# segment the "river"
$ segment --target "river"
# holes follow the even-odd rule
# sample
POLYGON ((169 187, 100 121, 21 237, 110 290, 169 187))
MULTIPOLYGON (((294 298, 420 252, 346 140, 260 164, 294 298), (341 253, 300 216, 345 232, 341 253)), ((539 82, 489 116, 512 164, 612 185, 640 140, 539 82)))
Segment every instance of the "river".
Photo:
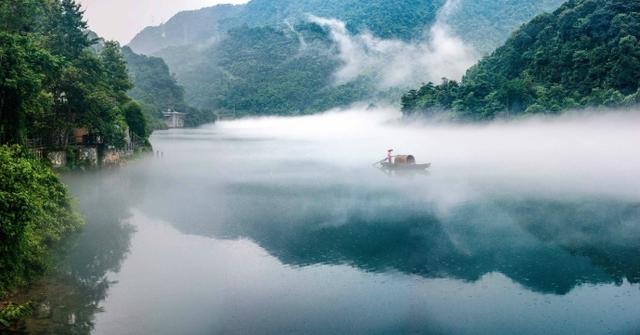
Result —
POLYGON ((226 121, 197 129, 157 131, 151 139, 156 153, 115 169, 64 176, 87 221, 84 231, 64 245, 56 269, 33 293, 41 307, 26 326, 29 331, 46 333, 145 334, 637 334, 640 330, 640 142, 638 113, 611 113, 475 125, 397 123, 393 110, 359 110, 295 118, 272 118, 226 121), (415 155, 418 161, 433 163, 428 174, 388 175, 371 165, 384 156, 388 148, 415 155))

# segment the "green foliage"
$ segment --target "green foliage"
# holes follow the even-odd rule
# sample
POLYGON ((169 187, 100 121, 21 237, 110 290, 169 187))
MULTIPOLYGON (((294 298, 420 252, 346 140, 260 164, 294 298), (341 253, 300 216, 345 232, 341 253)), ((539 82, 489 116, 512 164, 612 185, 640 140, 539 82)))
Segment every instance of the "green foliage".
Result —
POLYGON ((210 110, 206 109, 200 109, 184 105, 177 107, 177 110, 186 113, 185 118, 185 127, 196 127, 204 124, 216 122, 218 117, 216 113, 210 110))
POLYGON ((11 323, 30 315, 32 312, 32 306, 30 303, 18 305, 13 303, 9 303, 5 306, 0 306, 0 329, 5 328, 10 328, 11 323))
POLYGON ((139 104, 134 101, 127 103, 124 107, 125 119, 130 128, 131 132, 140 138, 144 139, 148 137, 151 131, 148 128, 148 123, 143 113, 142 108, 139 104))
POLYGON ((571 0, 552 14, 541 15, 514 33, 505 45, 481 61, 467 72, 460 84, 447 81, 440 85, 427 84, 417 91, 408 92, 402 99, 403 110, 406 114, 434 112, 437 108, 453 110, 458 118, 475 120, 490 119, 504 115, 515 115, 533 113, 555 113, 566 109, 591 106, 602 106, 613 107, 637 103, 640 83, 640 3, 620 0, 571 0), (454 84, 456 89, 449 89, 454 84))
POLYGON ((508 39, 514 30, 543 12, 551 12, 567 0, 536 0, 532 1, 514 0, 458 0, 447 21, 454 33, 468 43, 473 45, 475 49, 483 54, 489 54, 508 39))
POLYGON ((118 43, 106 42, 98 48, 91 48, 97 39, 89 36, 81 7, 72 0, 14 0, 0 4, 0 96, 0 143, 25 143, 27 139, 37 140, 50 147, 67 147, 72 128, 86 127, 92 135, 101 137, 107 145, 122 146, 126 137, 127 125, 122 107, 131 100, 126 93, 132 88, 118 43), (22 13, 22 17, 15 17, 15 12, 22 13))
POLYGON ((24 143, 27 137, 26 128, 28 118, 35 117, 42 112, 43 107, 51 104, 51 98, 41 93, 47 85, 47 75, 54 75, 58 71, 59 59, 53 56, 46 50, 39 47, 34 39, 29 36, 0 32, 0 140, 16 143, 24 143))
POLYGON ((17 284, 22 284, 45 269, 47 264, 47 252, 50 247, 69 233, 78 229, 82 221, 72 209, 67 190, 50 168, 39 160, 30 156, 27 151, 16 146, 11 147, 1 146, 0 153, 0 297, 17 284))
POLYGON ((278 1, 264 0, 253 0, 246 5, 246 10, 241 17, 232 22, 254 26, 274 26, 288 19, 294 21, 302 19, 306 15, 311 13, 317 16, 336 18, 345 22, 351 32, 370 31, 379 37, 388 38, 399 38, 407 40, 420 37, 425 27, 435 20, 439 8, 444 4, 446 0, 302 0, 282 0, 278 1))

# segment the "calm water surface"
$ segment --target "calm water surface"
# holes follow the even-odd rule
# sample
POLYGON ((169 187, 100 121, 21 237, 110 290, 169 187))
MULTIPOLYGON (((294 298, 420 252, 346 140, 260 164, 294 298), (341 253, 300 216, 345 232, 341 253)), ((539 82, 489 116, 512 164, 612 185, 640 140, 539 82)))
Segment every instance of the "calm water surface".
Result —
POLYGON ((39 295, 51 309, 29 323, 32 332, 115 334, 638 334, 640 330, 640 188, 637 180, 640 163, 626 150, 640 145, 634 127, 603 119, 458 128, 385 125, 385 115, 368 118, 356 113, 296 119, 274 119, 225 122, 200 129, 156 132, 151 143, 163 155, 143 158, 120 169, 65 177, 88 221, 85 231, 70 241, 58 263, 60 273, 51 277, 39 295), (370 166, 391 146, 417 155, 418 160, 435 163, 428 175, 389 176, 370 166))

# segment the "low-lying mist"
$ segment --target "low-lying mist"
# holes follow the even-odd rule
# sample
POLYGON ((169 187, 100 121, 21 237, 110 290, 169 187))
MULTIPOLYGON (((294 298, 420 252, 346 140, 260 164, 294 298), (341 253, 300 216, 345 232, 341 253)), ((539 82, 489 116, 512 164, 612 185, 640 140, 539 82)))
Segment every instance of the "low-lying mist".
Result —
MULTIPOLYGON (((639 111, 578 112, 552 117, 536 117, 514 121, 474 125, 446 124, 431 124, 419 121, 408 123, 399 121, 400 114, 392 108, 368 109, 363 107, 346 110, 337 110, 318 115, 293 118, 274 118, 247 119, 221 123, 201 130, 203 134, 209 131, 235 138, 262 140, 266 150, 253 153, 248 160, 266 159, 270 161, 302 161, 330 167, 337 178, 351 170, 370 169, 370 164, 383 158, 388 148, 394 148, 396 154, 414 154, 419 162, 432 162, 431 176, 410 183, 429 183, 428 192, 437 198, 464 198, 489 192, 500 192, 503 187, 509 194, 530 195, 584 195, 621 197, 631 200, 640 200, 640 156, 637 152, 640 142, 640 115, 639 111)), ((402 183, 396 179, 392 183, 402 183)))
POLYGON ((282 215, 292 222, 320 219, 324 224, 339 225, 355 217, 376 217, 427 211, 444 217, 469 204, 496 201, 589 201, 600 199, 630 203, 640 203, 640 157, 636 154, 640 139, 637 132, 640 116, 637 111, 582 114, 477 125, 410 123, 400 122, 400 113, 391 108, 354 108, 347 110, 337 110, 317 115, 298 117, 271 117, 222 122, 196 130, 170 131, 154 136, 153 145, 165 155, 148 173, 152 187, 167 197, 161 201, 149 201, 148 205, 166 210, 171 202, 187 202, 186 206, 205 209, 194 209, 191 214, 200 217, 196 220, 208 230, 214 206, 218 211, 215 217, 227 223, 251 222, 269 218, 269 222, 282 222, 282 215), (388 176, 371 165, 383 158, 390 147, 398 154, 413 154, 419 163, 433 163, 428 175, 388 176))

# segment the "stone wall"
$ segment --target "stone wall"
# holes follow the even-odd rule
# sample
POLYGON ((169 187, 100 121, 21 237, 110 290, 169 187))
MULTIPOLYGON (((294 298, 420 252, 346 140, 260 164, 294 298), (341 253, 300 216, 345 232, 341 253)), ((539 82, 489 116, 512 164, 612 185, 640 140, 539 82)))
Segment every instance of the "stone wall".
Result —
POLYGON ((101 166, 115 166, 123 164, 127 159, 133 156, 135 152, 132 147, 122 150, 115 149, 113 148, 104 150, 103 154, 99 158, 97 146, 77 146, 73 151, 73 156, 69 157, 66 151, 47 151, 43 149, 32 149, 33 154, 36 156, 49 161, 52 167, 57 169, 67 167, 67 159, 72 159, 71 166, 74 166, 86 168, 93 168, 101 166))
POLYGON ((119 164, 121 158, 120 157, 120 153, 116 150, 112 150, 110 149, 105 151, 104 155, 102 158, 102 162, 101 162, 103 166, 110 166, 119 164))
POLYGON ((65 151, 54 151, 52 152, 48 152, 46 155, 47 159, 51 164, 53 168, 61 168, 65 166, 67 160, 67 156, 65 151))
POLYGON ((81 147, 77 149, 77 163, 91 167, 94 167, 98 165, 98 155, 97 148, 93 147, 81 147))
POLYGON ((104 153, 101 163, 104 166, 110 166, 119 165, 124 162, 125 159, 133 155, 133 150, 123 150, 107 149, 104 153))

